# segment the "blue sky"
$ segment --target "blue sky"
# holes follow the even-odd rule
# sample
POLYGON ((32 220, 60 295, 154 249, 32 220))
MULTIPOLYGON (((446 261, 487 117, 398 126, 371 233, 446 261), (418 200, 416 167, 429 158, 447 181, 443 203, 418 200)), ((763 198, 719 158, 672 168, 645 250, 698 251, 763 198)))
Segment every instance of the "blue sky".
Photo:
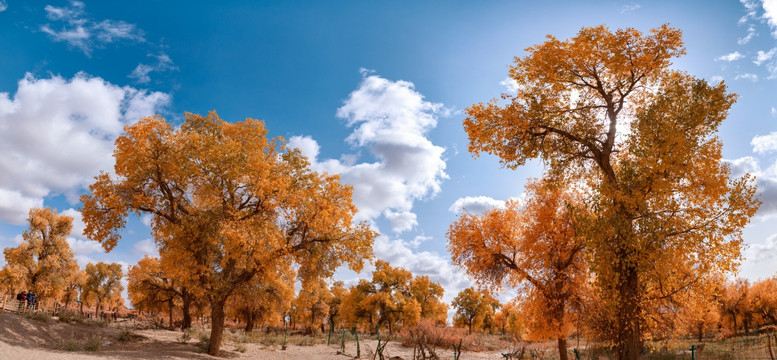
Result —
MULTIPOLYGON (((17 245, 28 209, 34 206, 51 206, 76 218, 76 230, 70 240, 81 263, 100 260, 133 264, 146 253, 156 253, 143 219, 132 219, 119 246, 108 254, 80 234, 77 198, 100 169, 111 169, 113 142, 123 127, 155 112, 178 124, 184 111, 203 113, 214 109, 226 121, 239 121, 249 117, 265 120, 272 135, 284 137, 311 157, 314 168, 341 173, 345 181, 354 185, 360 219, 370 220, 383 235, 375 243, 375 255, 443 283, 448 300, 469 283, 462 271, 451 266, 444 233, 462 205, 475 212, 521 194, 526 178, 540 175, 541 164, 533 163, 516 170, 502 169, 496 159, 485 154, 475 160, 467 151, 467 139, 461 125, 464 107, 508 92, 507 66, 529 46, 542 42, 548 33, 565 40, 583 27, 604 24, 612 29, 630 27, 645 31, 665 23, 683 30, 688 55, 675 61, 675 67, 712 82, 723 81, 740 97, 721 129, 725 157, 737 174, 749 171, 757 176, 764 205, 745 232, 747 247, 739 276, 755 279, 775 275, 777 248, 777 0, 708 1, 481 1, 376 1, 282 2, 226 1, 217 3, 193 1, 28 1, 0 0, 0 219, 0 247, 17 245)), ((336 277, 351 281, 359 275, 341 271, 336 277)))

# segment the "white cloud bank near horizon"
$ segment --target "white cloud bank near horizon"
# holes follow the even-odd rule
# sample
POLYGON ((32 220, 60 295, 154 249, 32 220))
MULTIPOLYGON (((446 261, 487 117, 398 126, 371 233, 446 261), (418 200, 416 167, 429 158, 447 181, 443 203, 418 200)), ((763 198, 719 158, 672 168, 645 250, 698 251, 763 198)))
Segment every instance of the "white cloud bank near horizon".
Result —
POLYGON ((28 74, 19 81, 16 93, 12 96, 8 93, 0 93, 0 161, 0 220, 11 224, 20 225, 24 223, 30 208, 43 206, 44 198, 53 195, 64 194, 71 203, 76 203, 78 196, 101 170, 112 171, 114 162, 113 155, 114 141, 123 130, 124 126, 135 122, 142 116, 153 115, 168 104, 171 98, 168 94, 112 84, 100 78, 80 73, 69 79, 56 76, 40 79, 28 74))

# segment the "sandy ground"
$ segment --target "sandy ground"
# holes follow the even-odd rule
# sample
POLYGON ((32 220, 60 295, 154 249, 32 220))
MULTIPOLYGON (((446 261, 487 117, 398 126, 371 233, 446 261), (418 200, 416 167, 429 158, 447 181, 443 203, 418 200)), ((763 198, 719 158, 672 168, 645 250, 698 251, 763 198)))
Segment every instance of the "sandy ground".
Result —
MULTIPOLYGON (((45 322, 10 313, 0 313, 0 359, 61 359, 66 360, 89 359, 225 359, 318 360, 343 360, 351 358, 356 354, 355 342, 348 343, 345 350, 346 355, 338 354, 339 345, 288 346, 287 350, 281 350, 279 346, 265 347, 259 344, 244 344, 246 352, 235 351, 238 344, 226 343, 223 347, 223 357, 214 357, 198 352, 195 339, 184 344, 179 341, 182 332, 159 330, 133 330, 138 336, 128 341, 118 341, 121 331, 118 327, 99 327, 81 324, 68 324, 56 321, 45 322), (88 339, 101 341, 101 349, 97 351, 67 351, 62 349, 69 342, 85 341, 88 339)), ((391 356, 398 356, 405 360, 412 359, 413 350, 396 343, 389 343, 384 354, 391 356)), ((468 360, 503 359, 499 352, 464 352, 459 359, 468 360)), ((377 343, 374 339, 361 342, 361 359, 370 359, 377 343)), ((453 359, 452 350, 438 350, 438 355, 443 359, 453 359)))

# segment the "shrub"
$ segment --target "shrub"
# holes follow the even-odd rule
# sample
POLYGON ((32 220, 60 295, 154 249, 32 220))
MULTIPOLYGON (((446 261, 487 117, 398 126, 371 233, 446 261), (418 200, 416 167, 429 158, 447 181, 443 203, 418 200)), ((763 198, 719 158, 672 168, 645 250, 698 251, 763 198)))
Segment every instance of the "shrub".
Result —
POLYGON ((51 321, 52 319, 51 315, 45 312, 33 312, 35 313, 30 313, 26 314, 26 317, 33 320, 40 321, 45 323, 51 321))
POLYGON ((208 334, 202 333, 199 338, 199 343, 198 341, 197 346, 201 352, 207 352, 210 347, 210 338, 208 334))
POLYGON ((62 344, 62 349, 66 351, 79 351, 81 348, 81 344, 77 341, 73 339, 69 339, 62 344))
POLYGON ((95 337, 96 338, 91 338, 85 341, 83 345, 83 350, 88 351, 99 351, 101 347, 102 344, 100 339, 95 337))
POLYGON ((236 344, 235 351, 237 351, 243 353, 245 353, 247 350, 247 348, 245 344, 238 344, 237 346, 236 344))

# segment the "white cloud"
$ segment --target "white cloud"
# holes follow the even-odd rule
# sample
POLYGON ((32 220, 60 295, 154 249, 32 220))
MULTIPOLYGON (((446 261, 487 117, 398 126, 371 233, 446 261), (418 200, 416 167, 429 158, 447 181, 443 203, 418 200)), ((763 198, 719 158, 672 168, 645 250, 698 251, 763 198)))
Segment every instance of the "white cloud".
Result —
POLYGON ((777 108, 773 107, 771 109, 771 116, 773 117, 777 117, 777 108))
POLYGON ((750 244, 748 248, 744 252, 745 257, 752 261, 759 262, 767 260, 772 260, 777 258, 777 234, 772 234, 766 238, 765 242, 761 244, 750 244))
POLYGON ((83 217, 80 211, 70 208, 61 213, 61 215, 65 215, 69 216, 73 218, 73 227, 72 231, 70 235, 81 238, 85 238, 84 231, 86 226, 83 221, 83 217))
POLYGON ((758 80, 758 76, 756 74, 748 73, 743 73, 745 74, 740 74, 736 75, 735 80, 743 79, 747 79, 752 81, 754 82, 758 80))
POLYGON ((145 226, 150 228, 152 224, 153 216, 154 215, 147 214, 145 215, 143 215, 140 220, 145 226))
POLYGON ((391 81, 369 73, 366 69, 362 72, 365 77, 357 90, 353 91, 338 110, 336 115, 347 120, 347 125, 357 127, 346 140, 358 148, 367 148, 378 161, 354 163, 353 158, 346 156, 341 160, 330 159, 318 161, 319 144, 308 136, 293 136, 289 141, 289 147, 298 148, 308 157, 314 169, 341 174, 342 181, 354 186, 353 201, 359 209, 357 220, 376 219, 382 215, 392 222, 393 229, 399 232, 411 229, 417 222, 412 209, 414 201, 436 195, 440 190, 441 182, 447 178, 445 161, 442 157, 445 149, 432 143, 425 135, 437 125, 437 116, 446 115, 447 111, 442 105, 425 101, 423 95, 415 91, 413 83, 405 81, 391 81))
POLYGON ((71 250, 77 255, 86 255, 99 252, 103 252, 104 250, 102 246, 99 242, 91 240, 85 239, 77 239, 72 237, 68 237, 67 241, 70 246, 71 250))
POLYGON ((518 89, 518 82, 514 79, 513 79, 509 77, 506 78, 500 82, 500 85, 504 86, 507 92, 509 93, 516 94, 518 89))
POLYGON ((8 6, 7 7, 7 3, 3 0, 0 0, 0 12, 2 12, 6 10, 8 6))
POLYGON ((755 182, 757 186, 757 196, 762 203, 756 215, 757 218, 764 220, 772 217, 777 214, 777 162, 763 171, 757 158, 749 156, 733 160, 722 160, 731 167, 731 175, 734 177, 739 177, 747 173, 755 176, 755 182))
POLYGON ((775 54, 776 51, 777 53, 777 48, 774 48, 766 52, 758 50, 756 58, 753 62, 757 65, 759 66, 766 61, 772 59, 775 54))
POLYGON ((144 84, 150 82, 151 79, 149 74, 152 72, 161 72, 177 70, 178 68, 174 66, 171 58, 166 53, 161 52, 158 54, 150 54, 147 56, 155 58, 156 62, 152 65, 141 63, 140 62, 129 76, 129 77, 135 79, 139 83, 144 84))
POLYGON ((145 239, 135 243, 133 246, 133 249, 136 254, 144 255, 148 255, 153 257, 157 257, 158 253, 156 245, 152 239, 145 239))
POLYGON ((480 214, 495 208, 505 208, 505 200, 498 200, 485 196, 478 196, 474 197, 468 196, 456 200, 449 208, 449 211, 458 214, 463 211, 480 214))
POLYGON ((751 39, 757 35, 757 34, 755 26, 751 25, 748 28, 746 37, 740 38, 739 38, 737 42, 739 45, 743 45, 748 43, 751 39))
POLYGON ((641 5, 636 3, 630 3, 632 4, 628 4, 621 7, 621 14, 627 13, 628 12, 632 12, 637 10, 641 8, 641 5))
POLYGON ((144 41, 142 32, 133 25, 122 21, 104 20, 97 22, 90 20, 84 12, 85 3, 78 1, 71 1, 70 6, 60 7, 46 5, 44 9, 49 20, 61 23, 59 28, 55 29, 51 24, 41 25, 40 30, 50 36, 54 41, 66 43, 83 51, 86 55, 90 55, 95 46, 120 40, 144 41))
MULTIPOLYGON (((28 215, 28 210, 32 208, 43 208, 43 198, 39 197, 33 198, 25 196, 22 192, 17 190, 7 189, 0 187, 0 219, 7 222, 18 225, 23 224, 26 222, 28 215)), ((0 163, 2 163, 4 159, 0 159, 0 163)))
POLYGON ((738 60, 744 57, 744 55, 743 55, 737 51, 734 52, 726 55, 724 55, 719 57, 715 60, 730 62, 738 60))
POLYGON ((407 211, 402 211, 398 212, 392 211, 387 209, 384 213, 384 215, 388 221, 392 224, 392 230, 399 233, 410 230, 414 227, 418 225, 417 215, 411 212, 407 211))
MULTIPOLYGON (((754 137, 751 141, 751 145, 753 145, 753 151, 756 153, 762 154, 774 151, 777 151, 777 132, 773 132, 768 135, 758 136, 754 137)), ((774 112, 774 109, 771 110, 774 112)))
POLYGON ((7 93, 0 93, 0 160, 0 200, 0 220, 15 224, 22 224, 31 206, 42 207, 43 198, 50 195, 63 194, 72 202, 77 202, 77 196, 83 188, 92 182, 94 176, 101 170, 111 171, 114 163, 112 155, 115 140, 125 125, 136 122, 140 116, 152 115, 169 102, 169 95, 162 93, 117 86, 98 78, 80 74, 69 80, 56 76, 46 79, 38 79, 28 73, 18 84, 17 92, 12 97, 7 93))
POLYGON ((710 77, 710 82, 713 83, 719 83, 719 82, 724 80, 725 79, 721 76, 719 75, 715 75, 710 77))
POLYGON ((762 0, 762 4, 764 11, 764 17, 769 25, 773 29, 772 36, 777 38, 777 0, 762 0))

